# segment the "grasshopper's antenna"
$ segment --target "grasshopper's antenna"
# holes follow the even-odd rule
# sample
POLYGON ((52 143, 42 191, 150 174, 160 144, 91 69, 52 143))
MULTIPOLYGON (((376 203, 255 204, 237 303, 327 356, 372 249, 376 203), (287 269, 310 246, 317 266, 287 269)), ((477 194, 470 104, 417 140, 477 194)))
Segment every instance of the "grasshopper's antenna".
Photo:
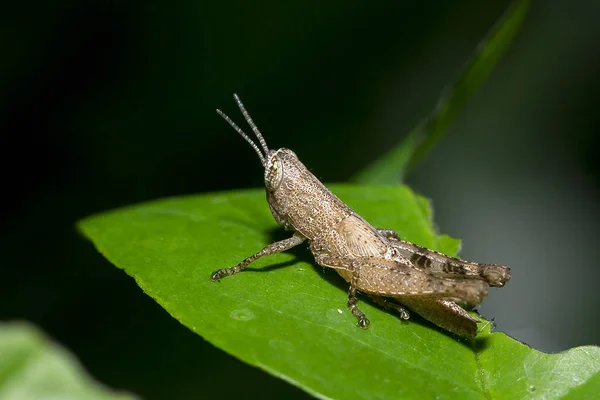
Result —
POLYGON ((268 156, 269 150, 263 137, 256 125, 253 121, 237 94, 234 94, 234 99, 236 100, 237 104, 245 119, 250 126, 257 137, 262 147, 265 152, 265 156, 268 156))
MULTIPOLYGON (((265 158, 261 152, 259 147, 254 143, 250 137, 243 132, 241 128, 236 125, 228 116, 221 111, 222 110, 216 109, 217 113, 235 130, 252 146, 258 155, 260 159, 263 166, 267 165, 265 164, 265 158)), ((236 95, 236 99, 239 100, 236 95)), ((262 146, 266 148, 266 145, 262 146)), ((259 138, 262 139, 262 136, 259 138)), ((264 138, 263 141, 264 143, 264 138)))

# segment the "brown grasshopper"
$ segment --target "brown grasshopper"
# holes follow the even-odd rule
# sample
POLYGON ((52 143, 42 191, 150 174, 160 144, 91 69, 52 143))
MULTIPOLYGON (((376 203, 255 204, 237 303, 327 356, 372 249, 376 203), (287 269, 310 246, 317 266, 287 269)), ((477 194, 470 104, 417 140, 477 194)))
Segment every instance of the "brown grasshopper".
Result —
POLYGON ((510 268, 502 265, 476 263, 454 258, 400 239, 394 230, 374 228, 326 188, 300 161, 294 152, 288 149, 269 150, 262 135, 237 95, 233 96, 245 119, 257 137, 264 152, 227 116, 221 110, 216 110, 255 150, 263 166, 267 200, 274 219, 287 230, 294 230, 292 237, 271 244, 233 267, 217 270, 211 276, 212 281, 219 281, 222 277, 238 273, 258 258, 288 250, 308 240, 310 249, 318 265, 335 269, 350 285, 348 293, 348 306, 361 328, 367 328, 370 322, 357 306, 357 291, 365 293, 375 302, 386 309, 396 310, 404 321, 409 318, 408 308, 435 324, 449 331, 462 336, 475 336, 477 332, 477 320, 457 304, 473 307, 480 304, 487 293, 489 286, 502 287, 510 278, 510 268))

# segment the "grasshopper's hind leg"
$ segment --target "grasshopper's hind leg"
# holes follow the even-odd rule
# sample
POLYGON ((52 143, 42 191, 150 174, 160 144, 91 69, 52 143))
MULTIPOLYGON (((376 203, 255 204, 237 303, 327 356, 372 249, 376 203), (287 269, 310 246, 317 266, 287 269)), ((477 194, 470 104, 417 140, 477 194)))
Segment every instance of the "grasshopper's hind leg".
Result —
POLYGON ((430 249, 400 239, 398 233, 392 229, 376 229, 379 234, 388 239, 389 243, 398 250, 402 256, 408 259, 417 267, 427 271, 433 275, 443 277, 459 277, 469 279, 479 279, 483 280, 491 286, 496 287, 502 287, 510 278, 510 268, 503 265, 472 262, 448 256, 430 249))
POLYGON ((398 300, 427 320, 443 328, 460 336, 467 337, 474 337, 477 333, 477 324, 479 321, 459 306, 454 302, 440 299, 430 298, 421 298, 417 296, 406 296, 404 297, 398 297, 398 300))
POLYGON ((235 274, 243 270, 251 263, 261 257, 285 251, 290 249, 302 243, 305 239, 300 233, 294 233, 293 237, 276 242, 270 244, 257 253, 247 258, 234 267, 226 268, 215 271, 211 275, 211 281, 219 281, 222 277, 235 274))

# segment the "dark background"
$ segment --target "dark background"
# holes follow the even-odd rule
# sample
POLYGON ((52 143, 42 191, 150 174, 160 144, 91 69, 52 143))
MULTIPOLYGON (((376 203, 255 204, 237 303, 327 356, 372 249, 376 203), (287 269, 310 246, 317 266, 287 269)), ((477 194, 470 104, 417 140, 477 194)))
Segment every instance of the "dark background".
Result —
MULTIPOLYGON (((479 41, 507 7, 508 1, 327 1, 246 2, 64 1, 10 4, 0 14, 0 163, 4 204, 0 209, 0 320, 31 320, 74 352, 97 379, 113 387, 124 388, 151 399, 174 398, 305 395, 298 390, 215 349, 168 316, 121 271, 111 266, 74 229, 74 222, 85 215, 127 204, 168 196, 262 185, 262 172, 255 153, 213 112, 217 106, 241 122, 230 94, 238 92, 272 147, 290 147, 324 182, 345 181, 393 145, 432 109, 443 86, 453 80, 479 41)), ((543 351, 560 351, 576 345, 600 344, 597 318, 599 270, 598 156, 600 67, 600 2, 589 0, 572 1, 548 0, 535 3, 515 44, 442 141, 407 178, 410 185, 433 200, 441 231, 463 239, 464 258, 511 265, 514 276, 505 289, 492 291, 480 311, 505 332, 543 351)))

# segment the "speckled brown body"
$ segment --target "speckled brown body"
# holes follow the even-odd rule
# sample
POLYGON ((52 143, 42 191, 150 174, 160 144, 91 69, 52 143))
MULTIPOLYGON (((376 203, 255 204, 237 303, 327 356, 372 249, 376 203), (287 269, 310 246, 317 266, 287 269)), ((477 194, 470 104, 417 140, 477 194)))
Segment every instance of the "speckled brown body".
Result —
POLYGON ((212 276, 213 281, 239 272, 257 258, 292 248, 308 239, 310 243, 310 249, 319 265, 335 269, 350 285, 348 296, 348 304, 351 311, 358 319, 359 327, 368 328, 369 321, 356 305, 356 290, 366 293, 378 304, 398 311, 403 319, 410 317, 403 305, 439 326, 460 336, 475 336, 477 320, 469 315, 458 303, 471 307, 480 304, 490 286, 502 287, 510 277, 510 268, 500 265, 475 263, 453 258, 400 239, 394 230, 374 228, 332 193, 303 165, 292 151, 287 149, 270 150, 236 95, 239 107, 260 141, 265 154, 227 117, 219 112, 257 151, 265 169, 265 182, 268 203, 275 220, 286 229, 295 231, 292 237, 269 245, 259 252, 241 262, 237 266, 216 271, 212 276))

